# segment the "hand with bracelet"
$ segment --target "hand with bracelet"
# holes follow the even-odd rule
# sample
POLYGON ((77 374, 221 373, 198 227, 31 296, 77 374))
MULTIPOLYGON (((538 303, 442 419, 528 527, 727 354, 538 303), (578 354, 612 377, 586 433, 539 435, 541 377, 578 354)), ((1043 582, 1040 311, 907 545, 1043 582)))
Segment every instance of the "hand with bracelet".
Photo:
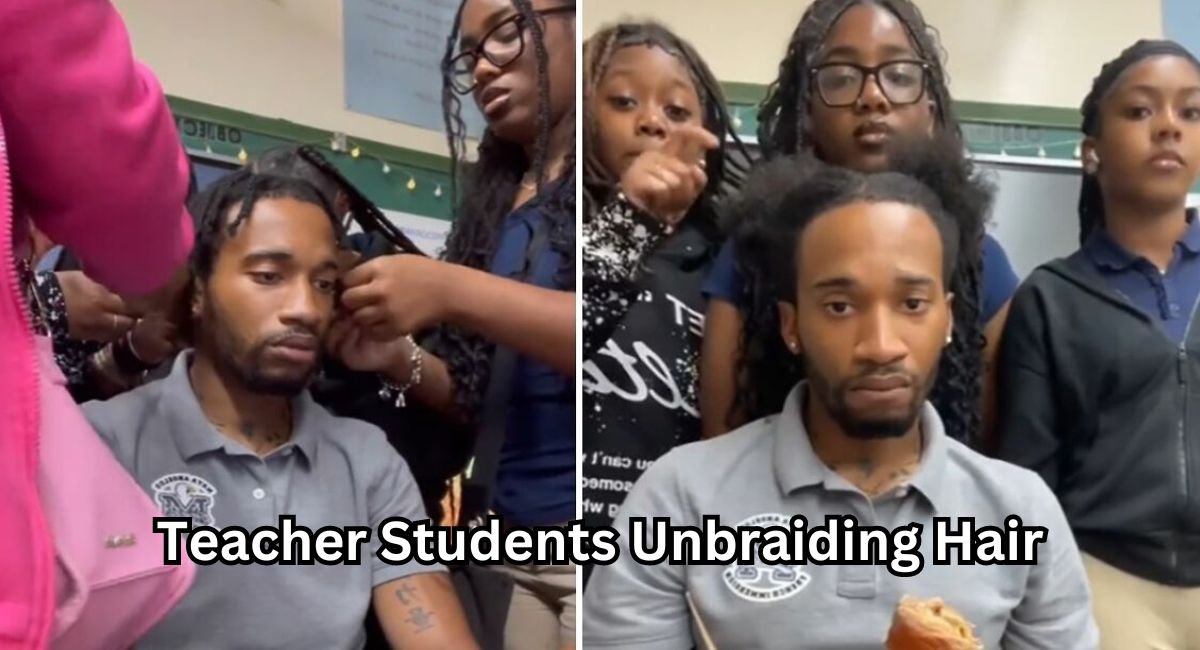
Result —
POLYGON ((407 404, 407 393, 421 384, 423 379, 425 355, 421 347, 416 344, 410 334, 386 340, 377 340, 369 337, 361 327, 348 320, 343 320, 334 324, 327 338, 327 348, 333 356, 339 359, 349 369, 361 372, 375 372, 379 374, 383 385, 379 396, 394 403, 397 408, 404 408, 407 404))
POLYGON ((149 314, 143 318, 139 319, 123 340, 125 345, 133 356, 146 366, 155 367, 171 358, 182 347, 178 339, 178 327, 162 314, 149 314))
POLYGON ((176 337, 176 327, 165 316, 153 314, 136 321, 132 329, 123 336, 107 344, 88 359, 89 375, 97 392, 102 396, 112 396, 131 389, 143 383, 146 373, 167 360, 182 347, 176 337))

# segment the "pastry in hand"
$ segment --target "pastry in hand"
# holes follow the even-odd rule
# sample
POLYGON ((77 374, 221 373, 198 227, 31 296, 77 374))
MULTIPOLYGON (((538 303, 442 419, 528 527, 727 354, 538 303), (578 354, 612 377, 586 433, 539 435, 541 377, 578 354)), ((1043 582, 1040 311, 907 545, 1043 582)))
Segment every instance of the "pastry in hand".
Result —
POLYGON ((896 609, 886 645, 887 650, 982 650, 983 646, 974 633, 972 625, 956 611, 937 598, 922 600, 906 595, 896 609))

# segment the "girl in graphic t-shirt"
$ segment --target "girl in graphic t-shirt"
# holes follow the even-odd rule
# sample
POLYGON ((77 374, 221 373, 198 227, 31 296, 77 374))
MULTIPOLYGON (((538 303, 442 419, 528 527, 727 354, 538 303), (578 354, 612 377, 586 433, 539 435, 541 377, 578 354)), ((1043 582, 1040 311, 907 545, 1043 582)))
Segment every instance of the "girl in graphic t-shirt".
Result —
POLYGON ((701 285, 722 242, 714 209, 725 166, 724 146, 718 137, 730 130, 718 84, 693 47, 656 22, 616 23, 598 30, 584 45, 585 130, 584 305, 584 518, 589 525, 607 525, 641 471, 673 446, 700 438, 696 372, 704 323, 701 285))

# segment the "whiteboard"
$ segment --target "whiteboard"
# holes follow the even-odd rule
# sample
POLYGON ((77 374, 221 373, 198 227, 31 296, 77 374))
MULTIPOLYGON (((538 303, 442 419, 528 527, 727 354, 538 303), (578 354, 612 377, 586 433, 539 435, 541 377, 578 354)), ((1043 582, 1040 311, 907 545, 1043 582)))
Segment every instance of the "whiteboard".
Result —
POLYGON ((978 166, 997 187, 988 230, 1000 243, 1007 254, 1017 276, 1022 279, 1042 263, 1072 254, 1078 247, 1078 214, 1077 209, 1080 186, 1080 171, 1073 168, 985 162, 979 162, 978 166))
MULTIPOLYGON (((1060 161, 1042 163, 998 162, 993 158, 985 161, 976 157, 977 165, 996 185, 996 194, 988 230, 1002 245, 1018 277, 1023 279, 1039 265, 1056 258, 1068 256, 1079 248, 1078 203, 1081 179, 1078 164, 1065 164, 1060 161)), ((1188 206, 1200 206, 1200 194, 1189 194, 1188 206)))

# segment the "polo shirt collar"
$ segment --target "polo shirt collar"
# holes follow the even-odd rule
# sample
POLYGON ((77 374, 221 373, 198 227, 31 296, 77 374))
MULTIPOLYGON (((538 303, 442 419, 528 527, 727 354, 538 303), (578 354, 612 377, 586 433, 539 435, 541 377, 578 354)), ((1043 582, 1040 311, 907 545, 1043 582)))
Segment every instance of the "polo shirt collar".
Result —
MULTIPOLYGON (((773 433, 773 467, 777 484, 783 494, 788 495, 802 488, 821 485, 829 488, 828 480, 836 477, 836 473, 825 465, 816 455, 802 417, 802 406, 806 391, 806 382, 802 382, 791 391, 780 414, 774 416, 773 433)), ((945 478, 949 443, 940 417, 932 405, 927 402, 922 406, 920 417, 924 448, 920 465, 908 484, 924 495, 936 511, 949 500, 950 495, 946 494, 945 478)))
MULTIPOLYGON (((224 435, 208 420, 199 403, 190 381, 189 371, 193 350, 186 350, 176 357, 169 375, 162 380, 163 412, 168 424, 168 428, 185 462, 204 453, 224 450, 233 455, 248 453, 224 435)), ((276 453, 290 445, 300 450, 311 465, 315 460, 319 448, 321 411, 306 390, 292 400, 294 430, 290 441, 272 453, 276 453)))
MULTIPOLYGON (((1106 229, 1101 227, 1095 229, 1087 238, 1083 246, 1084 251, 1095 265, 1115 271, 1120 271, 1128 269, 1141 259, 1111 238, 1106 229)), ((1186 212, 1188 227, 1178 241, 1179 245, 1190 254, 1200 253, 1200 226, 1196 218, 1198 212, 1196 208, 1188 208, 1186 212)))
POLYGON ((1196 208, 1188 208, 1187 215, 1188 227, 1184 234, 1179 241, 1185 250, 1193 254, 1200 253, 1200 224, 1197 224, 1196 216, 1198 212, 1196 208))

